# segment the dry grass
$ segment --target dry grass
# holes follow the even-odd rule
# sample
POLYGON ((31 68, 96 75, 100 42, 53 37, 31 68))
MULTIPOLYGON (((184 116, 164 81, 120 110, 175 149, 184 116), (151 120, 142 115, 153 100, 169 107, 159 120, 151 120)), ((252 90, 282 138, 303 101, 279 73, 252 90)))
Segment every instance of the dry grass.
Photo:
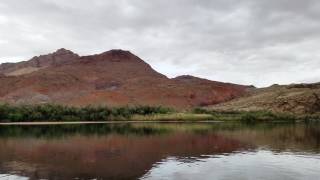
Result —
POLYGON ((170 114, 163 114, 145 115, 134 115, 134 116, 130 118, 130 120, 137 121, 193 121, 208 120, 212 120, 213 116, 209 114, 202 114, 184 113, 172 113, 170 114))

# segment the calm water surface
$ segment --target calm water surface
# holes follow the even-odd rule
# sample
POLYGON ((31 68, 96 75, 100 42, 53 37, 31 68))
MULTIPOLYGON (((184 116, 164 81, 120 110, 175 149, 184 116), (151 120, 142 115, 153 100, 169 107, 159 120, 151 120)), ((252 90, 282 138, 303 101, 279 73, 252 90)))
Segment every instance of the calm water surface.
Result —
POLYGON ((19 180, 30 179, 111 179, 206 179, 210 180, 214 179, 231 180, 237 179, 250 180, 262 179, 279 180, 294 179, 313 180, 320 179, 320 124, 313 123, 309 124, 299 123, 294 124, 280 123, 246 124, 230 123, 137 123, 133 124, 101 124, 79 125, 0 126, 0 179, 15 179, 19 180))

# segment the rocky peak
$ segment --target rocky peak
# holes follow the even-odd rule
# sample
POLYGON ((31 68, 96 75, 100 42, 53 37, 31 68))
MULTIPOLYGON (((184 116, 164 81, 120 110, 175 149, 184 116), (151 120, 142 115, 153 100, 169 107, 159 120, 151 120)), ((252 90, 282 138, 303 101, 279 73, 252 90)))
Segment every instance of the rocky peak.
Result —
POLYGON ((79 55, 72 52, 72 51, 71 51, 63 48, 59 49, 53 53, 49 53, 51 54, 37 56, 33 58, 30 60, 33 65, 37 67, 41 67, 54 66, 68 64, 76 61, 79 57, 79 55))
POLYGON ((61 48, 57 50, 52 54, 55 55, 65 55, 67 54, 72 55, 70 54, 74 55, 78 55, 73 52, 64 48, 61 48))
POLYGON ((111 54, 113 56, 134 56, 130 51, 119 49, 113 49, 109 51, 107 51, 103 54, 111 54))
POLYGON ((139 58, 133 54, 129 51, 118 49, 112 49, 114 50, 107 51, 101 54, 102 57, 105 58, 110 59, 114 61, 118 61, 131 60, 140 60, 140 58, 139 58))

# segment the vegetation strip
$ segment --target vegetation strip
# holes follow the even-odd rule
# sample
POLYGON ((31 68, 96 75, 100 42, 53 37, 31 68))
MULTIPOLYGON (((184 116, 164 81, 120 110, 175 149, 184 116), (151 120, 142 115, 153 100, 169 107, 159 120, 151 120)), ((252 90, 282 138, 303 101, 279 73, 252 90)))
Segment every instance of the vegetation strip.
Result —
POLYGON ((130 119, 134 115, 141 115, 143 116, 157 114, 167 114, 174 111, 172 109, 159 106, 155 107, 147 106, 125 107, 116 107, 114 108, 99 106, 74 107, 58 105, 47 104, 41 105, 23 105, 15 106, 6 104, 2 104, 0 107, 0 122, 21 122, 44 121, 101 121, 122 120, 126 120, 130 119))
POLYGON ((189 122, 196 121, 198 122, 203 121, 237 121, 248 122, 271 121, 279 121, 316 120, 320 119, 318 117, 306 116, 296 116, 291 114, 275 113, 264 111, 242 112, 228 111, 214 111, 201 108, 197 108, 184 112, 178 112, 169 108, 159 106, 155 107, 149 106, 138 106, 132 107, 128 106, 124 107, 109 107, 97 106, 75 107, 48 104, 40 105, 22 105, 16 106, 5 104, 0 104, 0 122, 3 125, 14 123, 26 124, 34 122, 39 124, 44 123, 58 122, 67 124, 70 123, 79 124, 80 122, 84 124, 92 123, 119 122, 129 122, 150 121, 154 122, 159 121, 167 122, 172 121, 176 122, 191 121, 189 122))

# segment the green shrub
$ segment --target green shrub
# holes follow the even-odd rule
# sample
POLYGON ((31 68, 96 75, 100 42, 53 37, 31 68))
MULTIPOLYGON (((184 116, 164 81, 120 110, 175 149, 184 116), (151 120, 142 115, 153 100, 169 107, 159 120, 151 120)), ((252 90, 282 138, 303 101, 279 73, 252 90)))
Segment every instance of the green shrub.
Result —
POLYGON ((0 104, 0 121, 7 121, 11 122, 22 121, 98 121, 120 119, 128 119, 134 115, 165 114, 174 111, 170 109, 162 107, 140 106, 131 107, 127 106, 123 107, 114 107, 112 108, 104 106, 96 106, 74 107, 66 106, 50 104, 38 105, 22 105, 16 106, 5 104, 0 104))

